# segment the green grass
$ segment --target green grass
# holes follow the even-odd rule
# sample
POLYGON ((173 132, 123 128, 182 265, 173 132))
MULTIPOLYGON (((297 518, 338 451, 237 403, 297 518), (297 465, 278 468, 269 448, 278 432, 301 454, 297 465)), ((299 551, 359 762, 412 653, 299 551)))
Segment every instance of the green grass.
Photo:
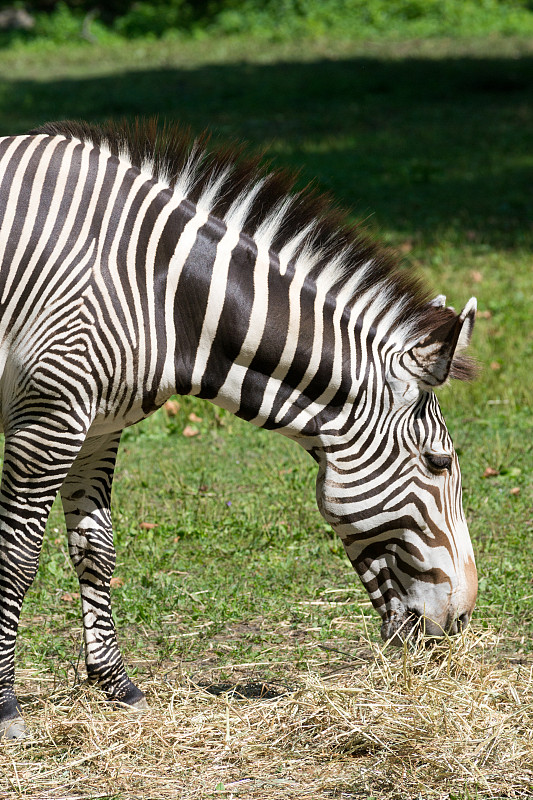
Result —
MULTIPOLYGON (((479 617, 530 632, 533 619, 530 586, 526 541, 530 527, 530 423, 532 332, 530 323, 532 226, 530 217, 533 45, 523 40, 381 44, 368 45, 327 42, 272 45, 260 53, 251 43, 236 39, 184 44, 158 43, 100 48, 66 46, 44 54, 28 48, 2 53, 4 79, 0 80, 0 133, 19 132, 47 119, 69 116, 98 120, 110 115, 154 114, 183 121, 197 131, 209 126, 223 139, 246 139, 284 166, 301 168, 301 183, 312 179, 356 212, 386 244, 400 248, 404 259, 422 271, 436 292, 445 292, 456 307, 476 293, 481 310, 493 316, 478 320, 473 350, 483 368, 481 379, 472 386, 455 385, 441 392, 441 402, 462 457, 466 503, 482 576, 479 617), (501 476, 488 480, 481 477, 487 465, 500 469, 501 476), (519 496, 508 493, 516 484, 519 496)), ((115 501, 119 571, 128 581, 114 598, 119 629, 128 624, 156 631, 160 615, 178 615, 184 629, 197 618, 217 627, 242 618, 305 619, 325 632, 336 607, 301 605, 337 585, 364 600, 338 542, 327 531, 314 506, 314 465, 286 441, 224 417, 188 399, 183 408, 196 410, 205 420, 200 438, 189 440, 180 435, 187 417, 171 423, 156 418, 125 434, 127 471, 119 462, 115 501), (147 515, 160 524, 154 532, 139 532, 138 523, 147 515), (206 591, 210 603, 193 599, 196 591, 206 591)), ((64 609, 56 593, 75 584, 63 544, 48 543, 28 614, 48 603, 48 613, 77 621, 77 609, 64 609)), ((210 641, 207 630, 179 645, 195 652, 210 641)), ((58 654, 68 647, 59 636, 58 654)))
POLYGON ((359 216, 369 219, 389 242, 411 238, 439 276, 439 264, 432 259, 445 255, 428 253, 427 245, 465 245, 465 237, 472 237, 471 255, 485 259, 488 247, 512 248, 532 246, 529 206, 532 159, 530 144, 531 115, 530 90, 533 74, 533 47, 530 40, 500 40, 458 44, 450 40, 391 44, 307 43, 254 46, 253 42, 224 40, 195 43, 129 43, 108 47, 57 47, 47 52, 27 50, 0 53, 0 133, 21 132, 50 118, 79 117, 98 121, 110 116, 158 115, 184 122, 197 132, 208 126, 224 139, 238 138, 264 149, 281 164, 302 170, 302 180, 315 179, 359 216))
MULTIPOLYGON (((354 628, 353 609, 345 620, 337 604, 360 599, 357 617, 371 612, 363 588, 358 586, 340 543, 319 516, 314 501, 314 469, 308 455, 280 437, 257 430, 239 420, 214 413, 213 407, 191 400, 182 401, 181 417, 168 423, 163 412, 125 435, 115 490, 115 516, 118 556, 116 575, 126 582, 113 593, 116 624, 131 653, 148 659, 182 661, 197 673, 207 652, 207 667, 262 660, 261 650, 268 649, 273 666, 262 671, 262 677, 282 677, 285 670, 277 665, 293 635, 296 639, 289 658, 302 667, 309 653, 316 660, 318 643, 330 644, 354 628), (192 407, 202 416, 197 438, 189 439, 180 434, 192 407), (157 523, 157 529, 141 530, 141 522, 157 523)), ((66 592, 76 591, 76 578, 69 565, 59 509, 53 518, 42 561, 42 577, 37 580, 25 605, 31 618, 39 608, 58 633, 48 639, 47 652, 39 654, 43 637, 30 618, 21 640, 21 649, 31 652, 31 659, 64 658, 78 654, 72 638, 65 643, 64 628, 75 628, 78 639, 81 633, 77 604, 62 600, 66 592)), ((328 661, 323 651, 320 660, 328 661)))
MULTIPOLYGON (((533 337, 531 318, 533 226, 531 222, 533 45, 524 39, 349 44, 329 40, 261 45, 236 38, 184 43, 161 42, 12 50, 0 54, 0 134, 19 132, 52 118, 81 117, 97 121, 113 115, 157 114, 189 124, 195 132, 211 126, 222 139, 246 139, 256 148, 266 148, 277 164, 301 169, 301 183, 315 179, 424 275, 437 293, 444 292, 456 307, 474 293, 485 316, 477 321, 472 351, 482 366, 481 378, 473 385, 453 385, 439 393, 443 409, 460 455, 464 480, 464 501, 481 575, 476 626, 491 625, 504 633, 494 659, 530 659, 533 624, 533 594, 530 544, 533 528, 531 477, 533 465, 531 412, 533 337), (482 477, 488 466, 500 471, 495 478, 482 477)), ((347 664, 346 655, 356 653, 364 627, 377 639, 379 623, 337 540, 321 519, 314 502, 315 466, 303 451, 281 437, 254 428, 197 400, 183 399, 179 417, 168 420, 162 411, 125 435, 117 469, 114 504, 119 576, 125 583, 113 590, 114 613, 127 663, 140 680, 158 670, 182 670, 200 680, 225 680, 231 665, 242 664, 243 675, 292 683, 308 668, 323 674, 347 664), (181 433, 192 411, 202 417, 197 438, 187 439, 181 433), (141 530, 140 522, 158 523, 154 530, 141 530)), ((59 510, 53 509, 38 576, 24 607, 19 644, 19 664, 49 670, 60 680, 74 681, 82 635, 78 602, 62 598, 77 590, 59 510)))

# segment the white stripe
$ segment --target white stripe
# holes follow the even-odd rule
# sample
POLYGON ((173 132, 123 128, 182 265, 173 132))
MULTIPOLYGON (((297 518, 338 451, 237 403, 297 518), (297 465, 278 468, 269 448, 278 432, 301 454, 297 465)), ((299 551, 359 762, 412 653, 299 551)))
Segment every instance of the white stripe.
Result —
MULTIPOLYGON (((43 137, 39 136, 30 142, 19 161, 11 184, 6 204, 6 211, 2 225, 2 236, 0 240, 0 263, 4 262, 5 249, 11 233, 22 186, 27 182, 26 172, 29 161, 40 144, 43 137)), ((16 251, 10 264, 2 297, 0 302, 4 304, 12 287, 12 282, 23 252, 27 245, 29 234, 35 223, 37 207, 41 193, 34 188, 31 197, 23 228, 16 251)), ((46 150, 50 151, 42 154, 38 164, 34 186, 40 187, 39 178, 43 178, 49 159, 58 143, 52 139, 48 142, 46 150)))
MULTIPOLYGON (((161 185, 154 183, 144 198, 136 214, 134 224, 129 236, 126 258, 128 282, 132 290, 134 306, 132 310, 138 324, 138 339, 135 350, 137 358, 138 379, 141 384, 145 370, 145 361, 147 353, 146 335, 140 293, 146 291, 147 286, 140 286, 137 281, 136 264, 136 256, 139 243, 139 235, 147 210, 154 200, 161 193, 161 185)), ((133 387, 133 376, 134 372, 133 357, 126 364, 126 380, 129 385, 133 387)), ((109 314, 114 316, 113 304, 109 303, 109 314)), ((115 316, 115 324, 120 331, 120 321, 115 316)), ((123 341, 124 348, 127 352, 126 342, 123 341)), ((147 268, 149 260, 147 253, 147 268)))
POLYGON ((169 263, 165 292, 165 302, 164 317, 165 321, 166 357, 161 383, 161 389, 162 393, 175 391, 176 385, 176 322, 174 314, 174 303, 179 282, 184 265, 195 243, 199 229, 206 223, 209 214, 207 210, 197 210, 185 226, 177 243, 175 251, 169 263))
MULTIPOLYGON (((118 248, 131 207, 138 194, 139 190, 146 184, 147 180, 146 175, 141 173, 134 180, 128 190, 128 195, 121 208, 121 215, 116 228, 109 255, 109 268, 112 274, 117 264, 117 258, 118 248)), ((133 314, 133 309, 129 307, 119 275, 117 274, 114 286, 119 302, 121 310, 124 315, 129 336, 133 347, 135 347, 137 340, 134 323, 133 314)), ((135 292, 135 286, 131 287, 135 292)))
MULTIPOLYGON (((155 320, 156 312, 155 283, 154 273, 157 248, 164 230, 169 218, 178 206, 173 197, 160 211, 150 234, 146 255, 146 290, 148 314, 148 328, 152 333, 151 345, 147 353, 147 362, 145 380, 146 385, 150 386, 154 377, 157 361, 159 357, 165 358, 165 354, 160 351, 167 346, 169 342, 156 340, 156 324, 155 320)), ((171 271, 169 266, 167 273, 171 271)))
POLYGON ((289 287, 289 321, 284 348, 278 363, 267 382, 260 409, 256 417, 252 422, 257 425, 261 425, 268 419, 276 397, 281 385, 287 374, 292 364, 298 343, 301 319, 301 307, 300 296, 303 284, 305 280, 305 275, 303 271, 297 271, 294 275, 289 287))
POLYGON ((228 229, 218 244, 216 250, 216 255, 213 267, 206 310, 204 318, 191 379, 191 394, 196 394, 200 391, 202 381, 216 333, 225 300, 228 274, 232 251, 238 244, 240 235, 239 230, 233 227, 228 229))
MULTIPOLYGON (((323 287, 317 284, 317 290, 314 305, 314 315, 313 342, 311 356, 306 372, 297 388, 293 391, 289 397, 285 402, 278 413, 275 421, 279 422, 292 407, 296 401, 304 392, 315 375, 320 365, 322 354, 324 326, 323 319, 323 310, 326 294, 323 287)), ((309 409, 306 409, 298 415, 298 422, 291 423, 291 428, 298 428, 302 426, 302 420, 307 421, 310 417, 309 409)))
POLYGON ((256 261, 253 269, 254 287, 254 297, 247 332, 238 355, 231 367, 214 403, 230 410, 234 413, 240 408, 242 385, 250 365, 262 340, 267 316, 269 295, 268 286, 268 281, 270 265, 270 255, 267 249, 260 247, 257 253, 256 261))

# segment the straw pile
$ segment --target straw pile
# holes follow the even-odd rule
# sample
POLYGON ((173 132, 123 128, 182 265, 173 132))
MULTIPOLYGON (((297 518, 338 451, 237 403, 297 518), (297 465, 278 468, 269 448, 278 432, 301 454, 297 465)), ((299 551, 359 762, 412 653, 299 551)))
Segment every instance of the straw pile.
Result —
POLYGON ((181 676, 178 680, 153 679, 144 684, 152 709, 142 715, 108 707, 94 690, 84 687, 47 693, 26 706, 26 718, 32 735, 24 742, 0 743, 0 798, 64 799, 105 797, 136 798, 261 798, 384 798, 447 798, 454 795, 484 797, 530 797, 533 793, 533 667, 524 663, 495 663, 491 655, 498 643, 494 633, 469 631, 461 637, 430 647, 390 651, 368 642, 373 658, 329 679, 300 674, 298 688, 280 693, 239 679, 237 689, 211 691, 181 676))

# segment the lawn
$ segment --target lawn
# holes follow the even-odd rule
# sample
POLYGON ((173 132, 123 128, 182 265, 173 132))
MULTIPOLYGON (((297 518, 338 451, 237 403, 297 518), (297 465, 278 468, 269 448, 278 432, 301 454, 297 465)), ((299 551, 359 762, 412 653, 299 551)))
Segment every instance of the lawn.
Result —
POLYGON ((0 53, 0 135, 27 130, 48 119, 147 115, 182 121, 196 133, 209 126, 222 140, 245 139, 279 165, 299 169, 301 184, 313 180, 330 192, 403 260, 457 307, 475 293, 480 309, 472 349, 483 370, 476 384, 445 387, 439 398, 461 459, 466 510, 480 573, 480 594, 471 632, 460 643, 443 645, 440 655, 380 652, 378 620, 337 539, 320 518, 314 502, 315 464, 293 444, 191 398, 180 398, 176 416, 162 411, 124 435, 115 484, 114 509, 118 562, 112 600, 125 660, 155 707, 151 716, 129 723, 117 712, 106 712, 97 694, 78 685, 84 676, 79 602, 59 508, 52 511, 38 576, 24 605, 18 648, 19 688, 35 733, 27 745, 2 745, 0 798, 177 797, 311 798, 532 796, 531 693, 533 598, 531 567, 533 439, 531 421, 533 334, 532 322, 533 43, 514 39, 353 44, 328 41, 275 44, 226 40, 23 48, 0 53), (418 720, 400 742, 393 730, 408 706, 428 707, 433 723, 418 720), (238 701, 226 693, 233 687, 260 695, 265 684, 275 699, 238 701), (461 702, 463 687, 472 687, 470 717, 461 702), (406 704, 396 718, 390 711, 400 694, 406 704), (372 702, 350 707, 354 693, 372 702), (218 686, 219 696, 205 693, 205 686, 218 686))

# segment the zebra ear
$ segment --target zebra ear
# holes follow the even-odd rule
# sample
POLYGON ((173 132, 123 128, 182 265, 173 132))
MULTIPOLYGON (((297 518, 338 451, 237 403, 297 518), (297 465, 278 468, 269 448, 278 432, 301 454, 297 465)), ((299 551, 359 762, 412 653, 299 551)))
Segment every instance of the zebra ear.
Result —
POLYGON ((432 300, 429 303, 430 306, 438 308, 444 308, 446 305, 446 296, 441 294, 439 295, 438 295, 432 300))
POLYGON ((458 359, 454 365, 454 360, 469 344, 473 329, 477 305, 476 298, 471 298, 459 315, 453 314, 409 350, 404 353, 402 357, 403 366, 414 376, 422 388, 431 388, 442 385, 449 377, 468 379, 473 371, 468 365, 468 359, 458 359))

